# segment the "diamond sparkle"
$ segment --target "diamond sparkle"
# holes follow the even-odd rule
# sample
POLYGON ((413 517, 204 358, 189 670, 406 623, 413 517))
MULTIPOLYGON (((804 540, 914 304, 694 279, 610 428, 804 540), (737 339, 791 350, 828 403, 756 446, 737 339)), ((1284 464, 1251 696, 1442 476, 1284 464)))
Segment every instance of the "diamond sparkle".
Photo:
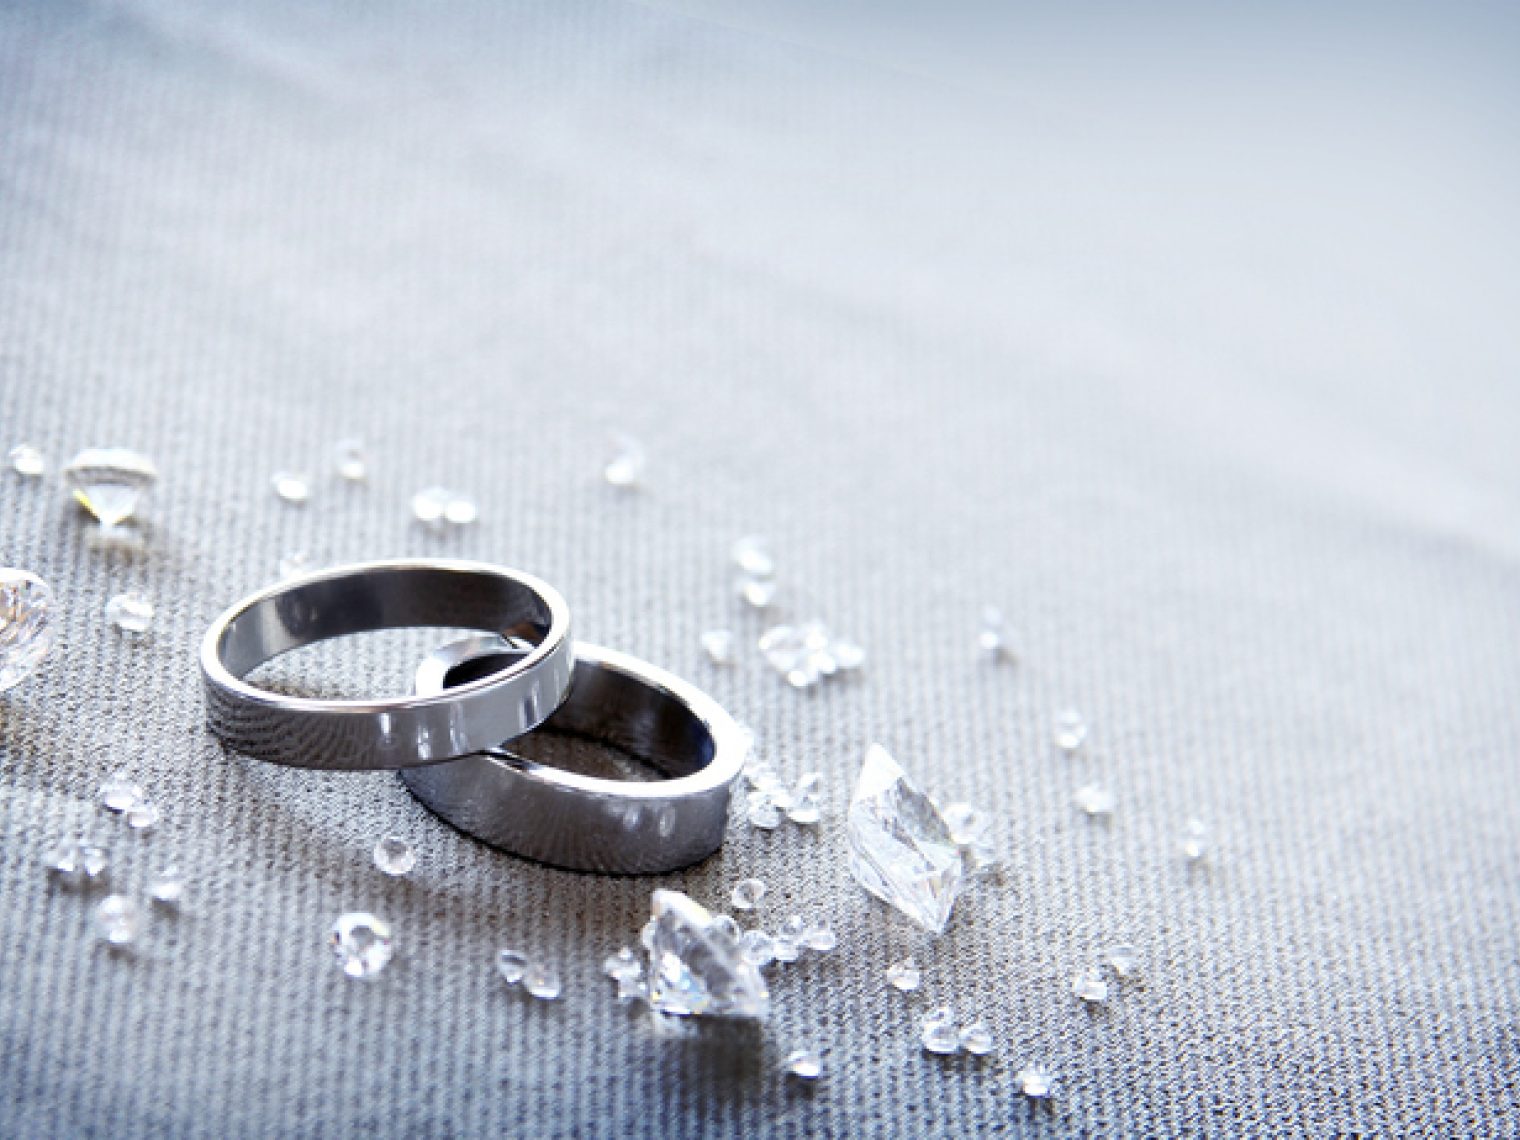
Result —
POLYGON ((122 632, 138 635, 145 633, 150 629, 155 615, 155 610, 152 602, 142 595, 134 593, 124 593, 113 596, 106 604, 105 613, 108 622, 122 632))
POLYGON ((348 912, 339 916, 332 927, 329 938, 329 944, 340 967, 347 976, 357 979, 370 979, 376 977, 391 961, 393 954, 393 940, 390 923, 368 912, 348 912))
POLYGON ((652 896, 652 917, 647 936, 649 1003, 658 1012, 680 1016, 691 1015, 756 1019, 767 1016, 770 994, 756 967, 745 957, 741 941, 706 909, 679 891, 655 890, 652 896))
POLYGON ((109 530, 120 525, 135 514, 144 494, 158 478, 157 468, 148 457, 127 448, 88 448, 76 454, 62 472, 64 484, 79 503, 97 519, 103 529, 109 530))
POLYGON ((400 838, 393 836, 387 836, 380 839, 373 848, 372 855, 374 864, 382 873, 394 877, 405 876, 413 870, 417 861, 417 854, 412 845, 400 838))
POLYGON ((51 588, 37 575, 17 569, 0 567, 0 693, 13 688, 28 677, 52 649, 56 638, 51 619, 53 596, 51 588))

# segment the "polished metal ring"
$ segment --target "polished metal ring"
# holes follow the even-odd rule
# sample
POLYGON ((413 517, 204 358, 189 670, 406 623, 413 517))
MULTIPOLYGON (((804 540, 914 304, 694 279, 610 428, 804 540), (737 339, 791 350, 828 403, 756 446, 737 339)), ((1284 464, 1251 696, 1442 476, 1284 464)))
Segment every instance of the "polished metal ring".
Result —
POLYGON ((299 767, 352 770, 405 768, 433 763, 502 743, 535 728, 553 713, 568 692, 573 663, 568 608, 555 589, 530 576, 493 565, 465 561, 412 559, 347 565, 282 582, 235 604, 213 623, 202 642, 201 662, 210 728, 231 748, 267 760, 299 767), (283 695, 248 684, 243 678, 271 658, 313 643, 350 634, 414 626, 476 629, 527 640, 532 647, 500 669, 442 693, 369 700, 331 700, 283 695))
MULTIPOLYGON (((402 772, 403 782, 424 805, 454 827, 497 848, 558 867, 603 873, 646 874, 669 871, 700 861, 719 849, 726 829, 731 786, 743 767, 749 749, 748 736, 716 702, 686 682, 631 656, 577 642, 571 695, 540 730, 610 745, 664 777, 649 782, 591 777, 538 763, 497 747, 450 762, 402 772)), ((449 691, 522 656, 523 650, 497 637, 472 637, 446 645, 427 657, 418 669, 415 690, 425 696, 449 691)))

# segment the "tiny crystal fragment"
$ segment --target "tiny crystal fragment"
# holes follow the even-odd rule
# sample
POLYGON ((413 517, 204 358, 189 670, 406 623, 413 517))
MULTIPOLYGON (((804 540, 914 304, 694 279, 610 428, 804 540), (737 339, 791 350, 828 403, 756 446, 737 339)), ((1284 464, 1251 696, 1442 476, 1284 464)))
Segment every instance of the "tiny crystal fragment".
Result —
POLYGON ((797 961, 800 956, 800 943, 795 939, 779 933, 772 938, 771 951, 773 960, 785 964, 797 961))
POLYGON ((1067 752, 1074 752, 1081 747, 1087 736, 1088 728, 1081 715, 1075 709, 1066 709, 1057 714, 1053 734, 1054 743, 1061 749, 1067 752))
POLYGON ((445 488, 434 486, 423 489, 412 496, 411 509, 414 517, 420 522, 430 525, 441 524, 446 505, 453 496, 451 492, 445 488))
POLYGON ((777 584, 773 579, 742 576, 736 581, 735 590, 739 597, 752 608, 765 609, 774 603, 778 588, 777 584))
POLYGON ((969 804, 962 802, 956 802, 943 809, 942 814, 953 842, 959 846, 965 846, 974 842, 988 826, 987 820, 969 804))
POLYGON ((23 443, 11 449, 8 454, 8 460, 13 470, 18 474, 27 478, 38 478, 46 472, 46 461, 42 452, 34 446, 23 443))
POLYGON ((774 940, 766 931, 756 929, 746 932, 741 939, 741 951, 746 961, 757 967, 763 967, 775 961, 774 940))
POLYGON ((749 823, 754 827, 764 830, 773 830, 779 826, 782 818, 780 811, 772 800, 767 799, 749 804, 747 815, 749 823))
POLYGON ((792 1052, 787 1056, 783 1066, 785 1072, 791 1076, 807 1081, 816 1080, 822 1073, 822 1061, 817 1051, 809 1049, 800 1049, 792 1052))
POLYGON ((747 878, 736 884, 732 891, 731 900, 735 909, 742 911, 752 911, 758 906, 765 896, 767 889, 764 882, 756 878, 747 878))
POLYGON ((178 867, 171 864, 160 871, 150 880, 148 888, 149 897, 154 901, 169 906, 176 906, 182 901, 186 885, 185 877, 178 867))
POLYGON ((127 825, 135 830, 146 830, 157 825, 161 817, 159 809, 151 800, 143 799, 125 811, 124 816, 127 825))
POLYGON ((133 593, 124 593, 112 597, 106 605, 105 614, 109 623, 121 631, 133 634, 143 634, 149 630, 153 621, 155 610, 151 602, 143 596, 133 593))
POLYGON ((734 562, 743 573, 753 578, 771 578, 775 571, 775 564, 765 539, 758 535, 748 535, 737 540, 731 549, 731 555, 734 562))
POLYGON ((293 472, 277 472, 271 479, 271 485, 277 497, 288 504, 301 505, 309 501, 311 490, 310 477, 303 473, 293 472))
POLYGON ((1099 1005, 1105 1003, 1109 996, 1109 987, 1101 974, 1093 969, 1079 974, 1072 982, 1072 992, 1082 1001, 1090 1005, 1099 1005))
POLYGON ((107 852, 97 845, 75 840, 70 840, 59 844, 50 850, 45 859, 45 864, 50 871, 57 875, 63 884, 70 887, 79 887, 97 881, 104 876, 109 862, 107 852))
POLYGON ((830 952, 838 946, 837 935, 826 921, 820 918, 815 918, 807 923, 800 937, 801 944, 811 950, 822 953, 830 952))
POLYGON ((981 1020, 961 1028, 959 1035, 960 1048, 971 1055, 980 1056, 988 1054, 993 1050, 995 1042, 990 1030, 981 1020))
POLYGON ((1116 801, 1110 792, 1098 785, 1083 785, 1073 795, 1073 803, 1081 811, 1091 817, 1106 817, 1113 813, 1116 801))
POLYGON ((79 503, 97 519, 103 529, 108 531, 134 516, 144 494, 158 477, 156 466, 145 456, 125 448, 90 448, 79 452, 62 471, 64 484, 79 503))
POLYGON ((503 948, 498 953, 496 959, 497 970, 508 985, 516 985, 523 981, 529 965, 528 959, 523 955, 509 948, 503 948))
POLYGON ((1050 1096, 1052 1087, 1052 1076, 1043 1066, 1029 1065, 1021 1069, 1014 1078, 1018 1089, 1025 1097, 1036 1100, 1046 1099, 1050 1096))
POLYGON ((1199 862, 1209 853, 1209 829, 1203 821, 1195 818, 1188 820, 1185 825, 1180 846, 1184 858, 1190 862, 1199 862))
POLYGON ((1104 954, 1104 960, 1119 978, 1132 978, 1139 972, 1140 960, 1138 952, 1134 946, 1126 943, 1111 945, 1104 954))
POLYGON ((443 509, 443 519, 446 523, 456 526, 466 526, 474 523, 478 520, 479 514, 478 506, 474 500, 464 495, 455 495, 446 502, 443 509))
POLYGON ((924 1016, 920 1022, 922 1047, 928 1052, 939 1055, 949 1055, 958 1052, 961 1046, 960 1037, 955 1022, 953 1011, 946 1007, 939 1007, 924 1016))
POLYGON ((756 966, 746 958, 740 939, 732 936, 706 909, 679 891, 655 890, 652 897, 652 926, 646 942, 649 965, 647 977, 650 1006, 660 1012, 676 1015, 697 1015, 762 1019, 769 1011, 769 994, 756 966))
POLYGON ((643 448, 638 441, 625 434, 613 433, 610 438, 613 453, 603 470, 603 477, 609 485, 622 489, 631 489, 638 486, 642 478, 646 464, 646 456, 643 448))
POLYGON ((1004 615, 997 607, 987 606, 982 610, 980 627, 977 637, 977 647, 983 658, 991 663, 998 664, 1012 661, 1014 656, 1005 627, 1004 615))
POLYGON ((534 961, 529 963, 522 977, 523 988, 533 997, 546 1001, 557 999, 561 994, 561 981, 557 970, 548 964, 534 961))
POLYGON ((821 808, 817 797, 813 795, 797 796, 794 793, 790 806, 786 808, 786 815, 792 822, 802 826, 813 826, 820 822, 822 815, 821 808))
POLYGON ((367 912, 349 912, 340 915, 333 925, 329 939, 330 946, 340 967, 347 976, 358 979, 369 979, 379 974, 391 960, 393 954, 392 933, 389 923, 367 912))
POLYGON ((32 673, 52 649, 56 637, 51 618, 53 596, 51 588, 37 575, 17 569, 0 567, 0 693, 17 686, 32 673))
POLYGON ((394 836, 385 836, 375 844, 372 854, 374 865, 384 874, 395 877, 405 876, 415 867, 417 860, 415 849, 406 841, 394 836))
POLYGON ((736 639, 732 631, 724 629, 715 629, 701 633, 701 644, 713 663, 722 666, 731 666, 737 662, 736 639))
POLYGON ((114 813, 123 814, 137 806, 145 800, 145 794, 141 786, 132 781, 124 772, 116 772, 103 782, 98 793, 99 804, 105 809, 114 813))
POLYGON ((143 923, 141 909, 133 899, 123 895, 115 894, 105 897, 96 907, 94 919, 98 936, 109 944, 117 946, 130 944, 140 936, 143 923))
POLYGON ((902 992, 912 992, 920 986, 922 977, 920 968, 911 956, 888 967, 886 977, 890 985, 902 992))
POLYGON ((612 978, 618 978, 631 971, 636 972, 641 971, 641 964, 634 950, 628 946, 624 946, 620 950, 604 959, 602 966, 603 973, 612 978))
POLYGON ((366 480, 368 473, 367 460, 363 442, 357 439, 350 438, 338 441, 334 446, 334 459, 336 473, 343 479, 350 482, 360 482, 366 480))

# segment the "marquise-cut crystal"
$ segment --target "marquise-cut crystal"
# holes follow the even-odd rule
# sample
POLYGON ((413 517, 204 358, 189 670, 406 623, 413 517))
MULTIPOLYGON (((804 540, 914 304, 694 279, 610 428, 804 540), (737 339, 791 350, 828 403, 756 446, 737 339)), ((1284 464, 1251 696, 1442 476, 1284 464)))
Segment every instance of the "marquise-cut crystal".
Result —
POLYGON ((36 575, 17 569, 0 567, 0 693, 14 687, 31 674, 52 648, 56 637, 50 619, 53 596, 50 587, 36 575))
POLYGON ((930 798, 917 788, 882 746, 874 743, 868 750, 854 792, 848 816, 851 873, 866 890, 903 912, 923 929, 935 934, 943 933, 964 880, 964 863, 942 816, 930 798))
POLYGON ((648 1000, 653 1009, 668 1014, 762 1019, 769 1012, 769 992, 756 967, 745 957, 740 939, 705 908, 681 892, 657 889, 653 892, 651 926, 645 944, 649 955, 648 1000))
POLYGON ((107 529, 115 527, 134 515, 144 492, 156 481, 158 472, 152 461, 142 454, 123 448, 91 448, 79 452, 62 471, 65 485, 79 503, 107 529))

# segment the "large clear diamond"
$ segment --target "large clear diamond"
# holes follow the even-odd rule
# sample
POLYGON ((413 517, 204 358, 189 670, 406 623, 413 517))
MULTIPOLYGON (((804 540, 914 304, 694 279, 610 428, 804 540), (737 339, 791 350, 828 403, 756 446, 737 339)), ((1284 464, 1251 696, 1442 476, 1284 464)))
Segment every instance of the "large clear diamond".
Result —
POLYGON ((0 567, 0 692, 10 689, 26 678, 44 658, 53 646, 55 637, 50 618, 52 591, 42 579, 22 570, 0 567))
POLYGON ((114 528, 135 514, 143 493, 157 480, 157 469, 148 457, 125 448, 90 448, 78 453, 62 472, 64 483, 80 504, 98 519, 103 528, 114 528))
POLYGON ((649 956, 648 1001, 653 1008, 666 1014, 750 1018, 765 1018, 769 1008, 768 990, 757 968, 745 957, 742 945, 730 923, 722 923, 705 908, 681 892, 657 889, 652 895, 652 919, 646 930, 644 942, 649 956))
POLYGON ((866 890, 903 912, 921 927, 935 934, 943 933, 964 879, 964 863, 943 817, 932 800, 916 787, 882 746, 874 743, 868 750, 855 789, 848 815, 851 873, 866 890))

